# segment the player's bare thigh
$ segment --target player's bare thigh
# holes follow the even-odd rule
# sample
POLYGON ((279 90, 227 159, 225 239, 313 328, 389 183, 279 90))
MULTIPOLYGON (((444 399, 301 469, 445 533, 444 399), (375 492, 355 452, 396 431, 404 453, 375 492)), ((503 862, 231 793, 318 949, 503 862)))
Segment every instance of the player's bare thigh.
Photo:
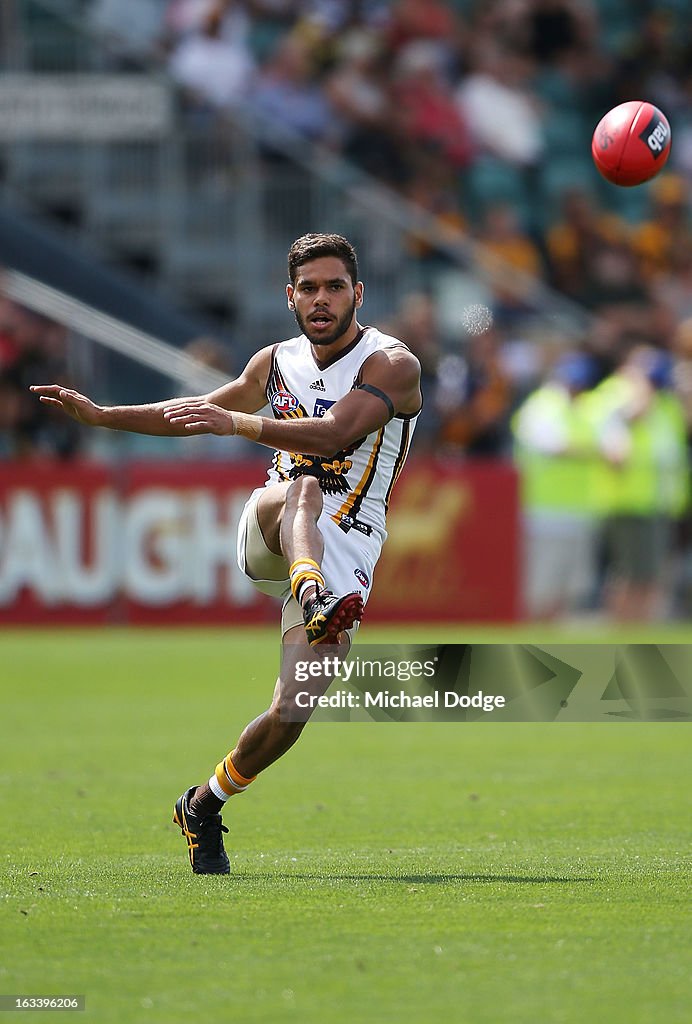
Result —
POLYGON ((258 500, 256 509, 258 524, 265 542, 270 551, 277 555, 283 555, 280 544, 280 532, 287 492, 291 482, 281 482, 269 486, 264 489, 258 500))

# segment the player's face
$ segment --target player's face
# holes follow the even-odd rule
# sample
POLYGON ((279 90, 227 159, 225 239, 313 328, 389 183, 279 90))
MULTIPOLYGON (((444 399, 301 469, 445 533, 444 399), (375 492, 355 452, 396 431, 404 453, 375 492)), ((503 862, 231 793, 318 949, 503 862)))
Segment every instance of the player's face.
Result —
POLYGON ((295 285, 287 285, 288 307, 293 310, 300 329, 312 344, 318 346, 330 346, 339 342, 350 343, 357 331, 355 310, 361 306, 363 286, 359 281, 354 286, 343 262, 335 257, 322 257, 304 264, 299 268, 295 285))

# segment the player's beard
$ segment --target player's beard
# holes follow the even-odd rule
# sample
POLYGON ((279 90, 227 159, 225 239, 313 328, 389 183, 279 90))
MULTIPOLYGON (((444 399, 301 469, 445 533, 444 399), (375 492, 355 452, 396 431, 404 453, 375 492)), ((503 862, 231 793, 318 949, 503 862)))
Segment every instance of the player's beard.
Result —
POLYGON ((339 340, 346 332, 350 327, 356 308, 356 301, 354 297, 351 308, 334 322, 330 331, 318 333, 317 337, 313 337, 310 328, 310 323, 305 318, 301 316, 297 309, 294 312, 297 323, 301 331, 313 345, 327 346, 332 344, 339 340))

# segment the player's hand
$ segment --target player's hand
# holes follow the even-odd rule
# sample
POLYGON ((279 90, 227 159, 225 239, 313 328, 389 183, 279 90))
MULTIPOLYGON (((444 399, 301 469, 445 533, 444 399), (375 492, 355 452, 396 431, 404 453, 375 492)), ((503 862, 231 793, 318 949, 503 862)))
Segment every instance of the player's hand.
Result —
POLYGON ((233 413, 207 401, 191 399, 165 407, 163 413, 164 418, 172 425, 184 427, 185 431, 194 434, 235 435, 237 431, 233 413))
POLYGON ((65 388, 56 384, 49 385, 34 385, 30 387, 30 391, 37 395, 42 403, 56 409, 60 409, 74 419, 83 424, 92 426, 99 425, 102 409, 85 396, 74 390, 65 388))

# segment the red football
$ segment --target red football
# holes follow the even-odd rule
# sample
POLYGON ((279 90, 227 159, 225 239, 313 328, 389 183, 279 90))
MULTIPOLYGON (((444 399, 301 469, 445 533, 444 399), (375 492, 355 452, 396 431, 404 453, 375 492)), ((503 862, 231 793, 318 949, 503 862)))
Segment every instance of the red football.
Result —
POLYGON ((621 186, 635 186, 651 179, 662 170, 670 154, 671 132, 669 122, 663 113, 649 102, 636 100, 623 103, 610 110, 599 122, 594 132, 592 142, 592 156, 599 171, 608 181, 621 186))

